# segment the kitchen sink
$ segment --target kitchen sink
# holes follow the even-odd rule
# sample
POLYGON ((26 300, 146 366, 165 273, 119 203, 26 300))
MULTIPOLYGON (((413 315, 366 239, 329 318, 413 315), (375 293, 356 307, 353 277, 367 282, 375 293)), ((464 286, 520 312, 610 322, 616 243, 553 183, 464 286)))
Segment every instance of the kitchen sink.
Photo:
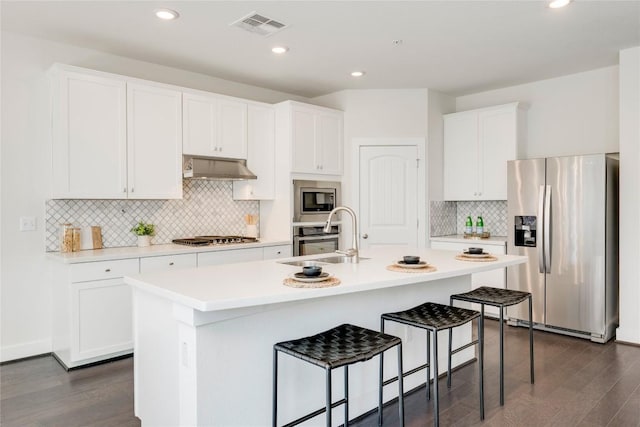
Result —
MULTIPOLYGON (((311 260, 305 260, 283 261, 277 261, 280 263, 288 265, 299 266, 309 266, 327 264, 351 263, 350 259, 351 258, 347 256, 337 255, 333 256, 318 258, 311 260)), ((369 259, 370 258, 360 257, 359 259, 360 261, 369 259)))

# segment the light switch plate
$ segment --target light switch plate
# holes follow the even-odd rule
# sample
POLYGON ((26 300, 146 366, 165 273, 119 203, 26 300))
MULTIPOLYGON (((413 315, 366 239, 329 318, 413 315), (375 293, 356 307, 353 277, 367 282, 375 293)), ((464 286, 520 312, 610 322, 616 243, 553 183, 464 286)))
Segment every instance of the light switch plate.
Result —
POLYGON ((32 216, 23 216, 21 217, 20 218, 20 228, 19 226, 20 231, 35 231, 36 229, 36 217, 32 216))

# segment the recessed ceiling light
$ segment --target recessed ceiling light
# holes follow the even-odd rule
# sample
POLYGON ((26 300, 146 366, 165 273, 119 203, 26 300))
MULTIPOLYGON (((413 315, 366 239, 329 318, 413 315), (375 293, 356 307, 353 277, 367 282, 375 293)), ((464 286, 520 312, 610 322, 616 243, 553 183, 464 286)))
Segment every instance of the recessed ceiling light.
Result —
POLYGON ((286 53, 289 49, 287 47, 281 46, 277 46, 272 48, 272 52, 276 54, 282 54, 286 53))
POLYGON ((351 76, 354 77, 361 77, 365 75, 365 72, 363 71, 353 71, 352 73, 351 71, 351 76))
POLYGON ((167 9, 159 9, 155 11, 155 15, 160 19, 165 20, 173 20, 178 18, 179 17, 179 13, 173 10, 167 9))
POLYGON ((548 6, 551 8, 561 8, 568 5, 572 0, 553 0, 551 1, 550 1, 548 6))

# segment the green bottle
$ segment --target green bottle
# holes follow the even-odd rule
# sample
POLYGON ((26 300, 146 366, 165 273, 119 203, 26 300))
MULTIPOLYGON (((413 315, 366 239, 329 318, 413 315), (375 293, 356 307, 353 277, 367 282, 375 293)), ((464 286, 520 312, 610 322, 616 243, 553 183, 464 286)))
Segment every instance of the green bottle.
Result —
POLYGON ((476 234, 480 235, 481 234, 484 232, 484 227, 483 218, 480 216, 477 217, 476 226, 476 234))
POLYGON ((468 216, 466 220, 465 227, 465 234, 472 234, 473 232, 473 224, 472 220, 470 216, 468 216))

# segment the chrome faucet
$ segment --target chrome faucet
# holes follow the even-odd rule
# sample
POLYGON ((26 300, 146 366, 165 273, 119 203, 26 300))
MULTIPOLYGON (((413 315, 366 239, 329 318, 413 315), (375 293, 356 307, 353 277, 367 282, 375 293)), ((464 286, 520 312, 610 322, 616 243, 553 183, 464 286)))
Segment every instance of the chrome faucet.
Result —
POLYGON ((335 252, 345 255, 349 258, 352 263, 359 263, 358 235, 357 221, 355 212, 351 208, 344 206, 340 206, 335 208, 330 212, 323 230, 325 233, 329 233, 331 230, 331 221, 334 214, 339 211, 343 210, 349 213, 352 219, 352 247, 345 251, 338 250, 335 252))

